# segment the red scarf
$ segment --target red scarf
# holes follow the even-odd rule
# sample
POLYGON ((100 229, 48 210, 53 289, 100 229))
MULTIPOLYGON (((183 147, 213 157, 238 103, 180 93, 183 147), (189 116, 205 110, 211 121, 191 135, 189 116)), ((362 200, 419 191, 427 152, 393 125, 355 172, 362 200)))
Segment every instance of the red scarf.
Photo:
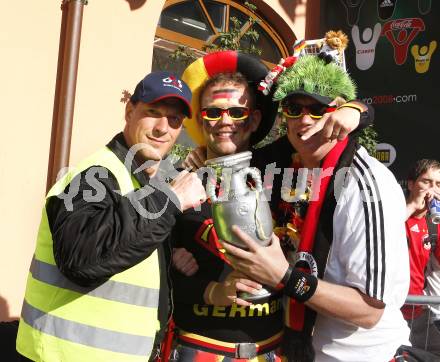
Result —
MULTIPOLYGON (((329 169, 331 175, 327 175, 321 179, 319 191, 319 196, 317 200, 310 200, 307 210, 304 223, 302 227, 301 237, 297 252, 307 252, 312 254, 319 219, 328 186, 333 175, 333 171, 340 157, 347 145, 348 141, 348 136, 342 141, 337 143, 324 159, 322 166, 323 172, 327 173, 329 169)), ((286 324, 292 329, 296 331, 302 331, 304 327, 305 315, 305 305, 289 297, 286 316, 286 324)))

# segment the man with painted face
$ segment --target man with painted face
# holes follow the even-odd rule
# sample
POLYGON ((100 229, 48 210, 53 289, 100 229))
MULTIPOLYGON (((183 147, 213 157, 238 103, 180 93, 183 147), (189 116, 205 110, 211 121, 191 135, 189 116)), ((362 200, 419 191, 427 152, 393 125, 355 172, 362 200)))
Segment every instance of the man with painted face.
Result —
MULTIPOLYGON (((189 210, 178 218, 173 233, 173 240, 176 247, 184 248, 194 256, 198 266, 198 272, 191 277, 176 271, 172 273, 174 304, 173 318, 177 328, 176 336, 178 345, 173 357, 180 361, 207 361, 216 358, 240 358, 244 361, 258 357, 262 361, 271 361, 275 359, 274 350, 280 342, 282 328, 282 309, 280 296, 274 296, 264 304, 250 307, 250 303, 236 298, 237 291, 243 290, 251 293, 260 288, 259 284, 234 271, 229 265, 220 250, 213 223, 210 203, 203 203, 200 211, 189 210)), ((183 74, 194 94, 193 105, 197 110, 190 122, 186 123, 187 129, 193 138, 206 146, 204 158, 213 158, 248 150, 250 146, 261 140, 269 130, 275 117, 277 107, 270 98, 259 95, 257 100, 255 91, 258 80, 265 76, 267 69, 256 57, 231 51, 212 53, 196 61, 183 74), (205 78, 200 80, 200 74, 210 74, 205 78), (262 118, 263 111, 268 119, 264 122, 262 118), (255 79, 254 83, 249 84, 248 79, 255 79)), ((191 266, 187 263, 182 263, 182 249, 178 249, 174 257, 174 262, 179 269, 187 274, 191 266)))
MULTIPOLYGON (((173 356, 179 361, 206 361, 218 358, 238 358, 242 360, 269 361, 279 360, 274 351, 279 344, 283 330, 281 296, 276 294, 262 303, 254 305, 236 296, 238 291, 255 292, 261 288, 260 284, 233 270, 222 253, 213 224, 210 203, 202 204, 200 212, 189 210, 178 218, 173 234, 176 249, 173 261, 179 272, 173 272, 174 317, 178 346, 173 356), (185 249, 192 253, 197 263, 187 262, 185 249)), ((208 54, 191 65, 182 75, 194 92, 193 109, 198 109, 186 125, 193 139, 206 147, 189 161, 192 166, 201 167, 204 160, 245 151, 262 139, 271 128, 278 106, 271 98, 257 91, 258 82, 268 73, 266 67, 254 57, 231 51, 208 54), (200 79, 200 74, 209 75, 206 79, 200 79)), ((359 110, 346 108, 335 114, 333 121, 335 130, 345 132, 356 127, 359 120, 359 110)))
POLYGON ((336 361, 377 362, 390 361, 399 346, 408 343, 409 330, 399 310, 405 299, 409 283, 408 253, 404 242, 405 202, 401 188, 387 168, 371 156, 350 136, 342 141, 325 141, 317 134, 304 141, 303 136, 324 113, 336 111, 338 103, 355 97, 355 85, 346 72, 335 64, 326 62, 314 56, 303 56, 280 76, 274 98, 280 101, 287 124, 287 136, 254 153, 258 165, 276 162, 276 167, 292 169, 289 177, 276 176, 271 199, 281 236, 291 249, 286 258, 281 248, 279 238, 273 234, 271 246, 261 247, 244 232, 234 227, 235 232, 249 248, 245 251, 225 242, 224 247, 235 269, 257 281, 282 291, 288 299, 285 317, 287 327, 283 347, 290 361, 336 361))

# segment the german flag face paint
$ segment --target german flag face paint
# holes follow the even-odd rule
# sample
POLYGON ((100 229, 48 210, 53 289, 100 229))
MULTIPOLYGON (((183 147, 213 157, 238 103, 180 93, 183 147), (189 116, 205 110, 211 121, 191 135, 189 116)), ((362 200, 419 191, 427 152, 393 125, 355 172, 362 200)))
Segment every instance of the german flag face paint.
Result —
POLYGON ((237 93, 236 89, 232 88, 233 89, 220 89, 213 92, 213 99, 225 99, 227 100, 232 98, 237 97, 238 91, 237 93))
POLYGON ((236 84, 235 85, 218 83, 208 87, 204 92, 200 102, 200 120, 203 131, 203 136, 206 141, 209 158, 227 155, 247 150, 249 147, 249 141, 252 134, 258 128, 259 120, 258 114, 249 107, 251 101, 249 91, 244 85, 236 84))

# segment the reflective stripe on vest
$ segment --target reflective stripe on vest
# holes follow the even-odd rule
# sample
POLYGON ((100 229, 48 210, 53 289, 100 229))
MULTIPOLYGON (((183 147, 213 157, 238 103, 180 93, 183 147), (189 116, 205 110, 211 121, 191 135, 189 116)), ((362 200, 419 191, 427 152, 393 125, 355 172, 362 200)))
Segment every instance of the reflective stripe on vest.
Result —
MULTIPOLYGON (((156 250, 146 259, 134 266, 112 277, 104 283, 96 287, 82 287, 65 278, 55 264, 52 237, 45 208, 44 209, 37 240, 37 245, 28 277, 27 287, 17 339, 17 350, 23 355, 34 361, 57 362, 91 361, 96 362, 139 362, 147 361, 150 355, 156 331, 159 326, 157 313, 160 281, 158 257, 156 250)), ((93 166, 103 166, 116 177, 122 196, 140 186, 136 180, 112 151, 104 148, 82 162, 55 184, 46 197, 60 195, 77 174, 93 166)))
POLYGON ((129 304, 154 308, 158 307, 159 290, 132 285, 126 283, 110 280, 97 287, 83 287, 72 282, 63 275, 56 266, 38 260, 33 258, 31 265, 30 271, 34 279, 61 288, 88 295, 129 304))
POLYGON ((45 313, 33 307, 24 301, 22 312, 22 317, 25 322, 36 329, 50 335, 84 345, 120 353, 132 354, 146 357, 151 350, 153 345, 154 339, 146 336, 140 336, 117 332, 94 327, 53 316, 45 313))

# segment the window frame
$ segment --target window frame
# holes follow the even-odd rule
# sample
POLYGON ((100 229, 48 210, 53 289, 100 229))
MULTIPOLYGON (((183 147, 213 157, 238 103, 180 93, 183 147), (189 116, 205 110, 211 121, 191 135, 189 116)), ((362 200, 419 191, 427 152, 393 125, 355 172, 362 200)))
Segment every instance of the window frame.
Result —
MULTIPOLYGON (((219 37, 220 33, 216 28, 202 0, 197 0, 204 14, 208 20, 208 24, 214 34, 212 35, 205 41, 188 36, 168 29, 163 28, 158 25, 155 33, 156 38, 160 38, 169 41, 178 43, 202 51, 203 46, 211 44, 219 37)), ((281 36, 275 31, 259 13, 253 13, 243 5, 231 0, 214 0, 215 2, 224 4, 226 7, 226 12, 225 27, 227 32, 229 28, 230 8, 231 6, 247 16, 258 20, 258 23, 274 42, 276 47, 283 58, 289 56, 289 50, 281 38, 281 36)), ((170 7, 188 1, 186 0, 167 0, 164 5, 162 11, 170 7)), ((245 34, 251 24, 247 22, 242 25, 241 35, 245 34)), ((275 64, 260 58, 268 67, 273 67, 275 64)))

